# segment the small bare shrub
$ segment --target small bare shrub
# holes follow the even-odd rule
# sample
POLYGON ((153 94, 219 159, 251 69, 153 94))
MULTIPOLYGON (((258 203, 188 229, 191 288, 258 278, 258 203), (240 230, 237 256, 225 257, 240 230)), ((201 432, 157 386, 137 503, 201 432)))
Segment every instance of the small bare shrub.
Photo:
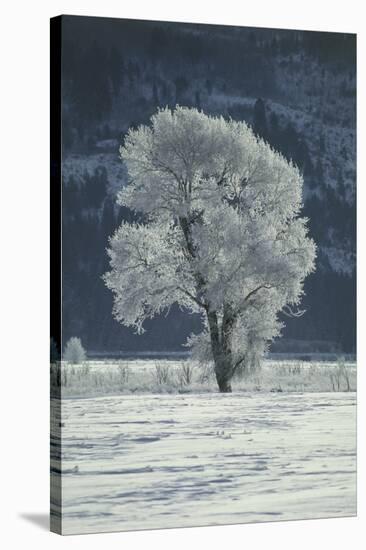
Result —
POLYGON ((288 369, 288 373, 292 375, 300 375, 302 370, 302 366, 301 363, 298 362, 291 365, 292 364, 289 364, 288 369))
POLYGON ((345 366, 344 371, 344 376, 346 384, 346 391, 350 391, 351 390, 349 376, 347 368, 345 366))
POLYGON ((117 368, 118 371, 119 381, 122 386, 124 386, 128 383, 130 375, 130 370, 128 366, 127 365, 120 364, 117 368))
POLYGON ((161 363, 156 363, 155 366, 155 378, 158 385, 160 386, 169 384, 170 380, 171 380, 170 371, 168 366, 161 363))
POLYGON ((333 371, 330 375, 331 382, 333 391, 342 391, 342 380, 344 380, 346 386, 345 391, 351 391, 349 375, 343 356, 337 360, 337 366, 333 370, 333 371))
POLYGON ((183 362, 179 364, 178 371, 178 380, 180 385, 183 386, 188 386, 192 383, 193 379, 194 365, 191 363, 187 361, 188 362, 183 362))
POLYGON ((80 376, 80 378, 86 378, 90 373, 90 367, 87 363, 83 363, 79 370, 80 376))
POLYGON ((332 386, 332 390, 335 391, 336 391, 335 388, 334 380, 332 372, 329 376, 331 385, 332 386))
POLYGON ((103 387, 104 383, 104 376, 102 372, 94 372, 93 378, 94 384, 97 387, 103 387))

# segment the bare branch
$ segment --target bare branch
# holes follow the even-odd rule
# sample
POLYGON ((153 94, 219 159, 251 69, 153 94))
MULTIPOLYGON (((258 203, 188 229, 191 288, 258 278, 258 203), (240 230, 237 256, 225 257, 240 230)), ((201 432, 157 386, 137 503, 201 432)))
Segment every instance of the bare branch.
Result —
POLYGON ((288 305, 286 305, 282 308, 281 312, 288 317, 293 318, 298 318, 302 316, 306 311, 305 309, 303 310, 298 309, 295 311, 288 305))
POLYGON ((269 284, 265 283, 259 286, 255 289, 248 293, 249 294, 245 297, 244 302, 247 302, 251 297, 262 289, 270 289, 273 287, 269 284))
POLYGON ((241 363, 245 360, 246 356, 245 355, 243 356, 235 362, 234 366, 232 367, 232 371, 233 375, 234 375, 237 369, 241 363))

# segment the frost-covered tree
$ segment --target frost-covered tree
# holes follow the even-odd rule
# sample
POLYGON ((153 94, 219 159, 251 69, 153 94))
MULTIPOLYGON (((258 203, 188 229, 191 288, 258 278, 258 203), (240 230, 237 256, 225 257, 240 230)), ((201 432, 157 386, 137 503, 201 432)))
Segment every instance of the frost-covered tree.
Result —
POLYGON ((64 360, 74 364, 82 363, 86 358, 86 353, 83 347, 80 339, 76 337, 71 337, 66 344, 65 349, 63 356, 64 360))
POLYGON ((314 269, 315 243, 307 236, 306 219, 299 216, 302 205, 302 177, 297 168, 256 136, 245 123, 210 117, 194 109, 176 107, 175 111, 159 110, 151 119, 151 125, 130 129, 120 150, 122 160, 126 163, 131 182, 119 192, 118 203, 140 213, 140 222, 130 223, 124 222, 111 238, 109 250, 111 269, 105 276, 106 286, 114 292, 114 316, 120 322, 142 333, 144 321, 166 310, 174 303, 191 312, 201 312, 204 318, 203 333, 190 342, 207 348, 213 359, 216 377, 220 392, 231 392, 231 378, 246 358, 252 342, 264 344, 280 333, 281 326, 277 317, 280 311, 293 312, 299 305, 303 290, 303 279, 314 269))

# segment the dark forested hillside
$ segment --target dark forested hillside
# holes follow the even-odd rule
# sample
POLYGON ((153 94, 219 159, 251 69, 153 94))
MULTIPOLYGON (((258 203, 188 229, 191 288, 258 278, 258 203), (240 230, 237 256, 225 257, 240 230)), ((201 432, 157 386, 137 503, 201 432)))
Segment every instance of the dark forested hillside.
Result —
POLYGON ((123 219, 132 219, 133 213, 116 205, 116 191, 127 182, 127 174, 119 158, 118 149, 129 127, 147 122, 158 107, 181 105, 194 106, 206 113, 247 121, 259 135, 299 166, 304 176, 304 213, 309 219, 310 232, 318 246, 317 271, 306 280, 304 303, 307 312, 301 319, 287 320, 283 339, 274 344, 273 349, 355 352, 356 309, 355 247, 356 243, 356 181, 355 162, 356 140, 356 40, 355 35, 120 20, 64 16, 63 21, 62 51, 63 149, 63 342, 71 336, 80 336, 87 350, 106 352, 116 350, 180 350, 188 334, 200 327, 199 318, 173 308, 167 317, 162 317, 147 325, 144 336, 134 336, 132 331, 119 325, 112 317, 112 295, 105 287, 101 277, 108 268, 106 249, 109 237, 123 219))

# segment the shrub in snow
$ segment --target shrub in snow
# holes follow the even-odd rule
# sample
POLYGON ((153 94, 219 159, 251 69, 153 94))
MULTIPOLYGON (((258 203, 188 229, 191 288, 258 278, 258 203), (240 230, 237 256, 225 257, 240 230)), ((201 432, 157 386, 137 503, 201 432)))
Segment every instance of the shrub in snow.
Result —
POLYGON ((123 365, 118 365, 117 370, 118 368, 119 381, 122 386, 126 385, 128 383, 130 375, 130 371, 129 366, 121 364, 123 365))
POLYGON ((68 362, 74 364, 82 363, 86 358, 86 353, 83 347, 80 339, 76 337, 70 338, 65 347, 65 350, 63 355, 63 359, 68 362))
POLYGON ((170 383, 171 379, 169 368, 168 366, 160 363, 156 363, 155 366, 155 379, 157 383, 159 386, 163 385, 167 385, 170 383))
POLYGON ((333 370, 330 375, 330 379, 332 384, 333 391, 342 391, 342 379, 345 383, 346 391, 350 391, 351 387, 350 386, 350 381, 348 371, 343 357, 338 358, 336 367, 333 370))
POLYGON ((192 383, 193 379, 194 366, 193 363, 187 362, 183 362, 179 364, 178 371, 178 380, 180 385, 183 386, 188 386, 192 383))

